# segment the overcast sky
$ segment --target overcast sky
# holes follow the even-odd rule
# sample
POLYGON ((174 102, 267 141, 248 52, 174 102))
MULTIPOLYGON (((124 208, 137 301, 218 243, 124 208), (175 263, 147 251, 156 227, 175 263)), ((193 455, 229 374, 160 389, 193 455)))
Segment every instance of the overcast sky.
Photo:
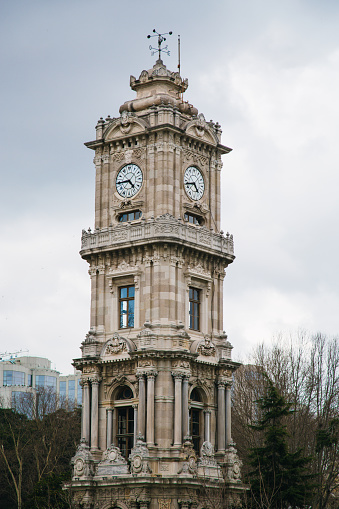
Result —
POLYGON ((190 81, 185 97, 209 120, 219 121, 223 128, 222 142, 234 150, 223 159, 222 184, 222 229, 234 234, 236 261, 228 268, 224 286, 224 327, 234 348, 232 357, 244 359, 253 346, 261 341, 269 342, 274 335, 299 329, 336 335, 339 331, 338 221, 339 213, 339 141, 339 2, 335 0, 197 0, 191 1, 37 0, 0 2, 1 107, 1 304, 0 315, 1 351, 29 350, 29 355, 48 357, 63 374, 72 373, 71 360, 81 354, 79 346, 89 328, 90 283, 86 263, 79 256, 81 230, 94 224, 94 176, 93 153, 82 144, 95 138, 95 125, 99 117, 118 116, 119 106, 136 95, 129 87, 129 77, 152 67, 155 59, 150 53, 146 36, 155 28, 161 32, 174 31, 167 39, 172 54, 163 61, 173 71, 177 65, 177 35, 181 34, 182 76, 190 81))

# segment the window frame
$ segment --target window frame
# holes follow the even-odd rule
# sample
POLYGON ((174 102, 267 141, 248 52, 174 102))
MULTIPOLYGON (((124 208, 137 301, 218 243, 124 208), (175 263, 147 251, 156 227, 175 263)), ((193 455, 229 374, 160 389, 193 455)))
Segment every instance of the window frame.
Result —
POLYGON ((135 328, 135 283, 130 285, 124 285, 118 287, 118 320, 119 330, 135 328), (133 301, 133 325, 129 327, 129 318, 132 313, 129 312, 129 303, 133 301), (125 315, 122 311, 121 305, 123 302, 127 302, 127 310, 125 315), (127 289, 127 297, 121 297, 121 290, 127 289), (126 316, 126 321, 127 325, 125 327, 121 324, 123 315, 124 316, 126 316), (133 287, 133 296, 129 297, 129 289, 133 287))
POLYGON ((189 286, 189 329, 194 331, 201 332, 201 305, 202 301, 201 299, 202 293, 201 289, 193 286, 189 286), (197 293, 197 298, 194 298, 195 292, 197 293), (193 307, 193 314, 191 311, 193 307), (190 296, 192 291, 192 297, 190 296), (195 322, 197 319, 197 325, 195 322))

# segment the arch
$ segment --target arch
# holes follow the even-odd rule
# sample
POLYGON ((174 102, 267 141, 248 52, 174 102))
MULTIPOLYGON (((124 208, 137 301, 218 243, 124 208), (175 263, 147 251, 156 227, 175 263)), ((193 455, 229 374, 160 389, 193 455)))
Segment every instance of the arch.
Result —
POLYGON ((135 389, 133 385, 127 378, 123 377, 122 379, 114 381, 110 387, 108 388, 107 395, 107 399, 112 402, 116 401, 117 399, 117 393, 118 395, 120 389, 125 386, 129 388, 131 390, 132 394, 132 399, 136 398, 135 389))
POLYGON ((202 385, 194 384, 191 389, 189 396, 189 398, 191 401, 199 403, 203 405, 203 406, 207 405, 209 401, 208 402, 209 399, 207 395, 207 391, 202 385), (193 398, 192 400, 192 396, 193 394, 193 398))

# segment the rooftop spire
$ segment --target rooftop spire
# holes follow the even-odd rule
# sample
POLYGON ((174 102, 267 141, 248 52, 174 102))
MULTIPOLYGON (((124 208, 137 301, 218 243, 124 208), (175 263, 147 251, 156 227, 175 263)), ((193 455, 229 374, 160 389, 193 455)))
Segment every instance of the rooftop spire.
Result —
POLYGON ((158 61, 162 62, 161 61, 161 52, 163 52, 169 56, 170 56, 170 50, 168 50, 168 45, 167 45, 162 48, 161 47, 162 43, 167 39, 163 36, 166 35, 172 35, 172 31, 171 31, 167 33, 159 34, 154 28, 153 31, 154 35, 147 35, 147 38, 156 37, 158 37, 158 48, 153 48, 151 44, 149 47, 150 51, 151 49, 151 53, 152 57, 158 50, 158 61))

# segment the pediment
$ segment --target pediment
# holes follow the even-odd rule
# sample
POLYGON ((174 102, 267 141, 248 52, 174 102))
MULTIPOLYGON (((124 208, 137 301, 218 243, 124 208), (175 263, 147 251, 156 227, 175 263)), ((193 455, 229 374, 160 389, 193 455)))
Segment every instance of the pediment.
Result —
POLYGON ((200 141, 215 145, 218 144, 218 139, 217 135, 214 131, 206 121, 203 114, 199 114, 199 115, 188 123, 185 128, 186 133, 191 136, 200 140, 200 141))
POLYGON ((145 132, 147 126, 146 122, 140 119, 133 114, 129 112, 123 111, 120 118, 114 119, 106 129, 104 133, 104 139, 108 141, 116 139, 120 139, 126 136, 134 136, 145 132))
POLYGON ((129 358, 129 352, 134 351, 135 347, 132 341, 122 337, 116 332, 104 345, 101 351, 101 357, 103 361, 107 361, 114 360, 117 358, 129 358))

